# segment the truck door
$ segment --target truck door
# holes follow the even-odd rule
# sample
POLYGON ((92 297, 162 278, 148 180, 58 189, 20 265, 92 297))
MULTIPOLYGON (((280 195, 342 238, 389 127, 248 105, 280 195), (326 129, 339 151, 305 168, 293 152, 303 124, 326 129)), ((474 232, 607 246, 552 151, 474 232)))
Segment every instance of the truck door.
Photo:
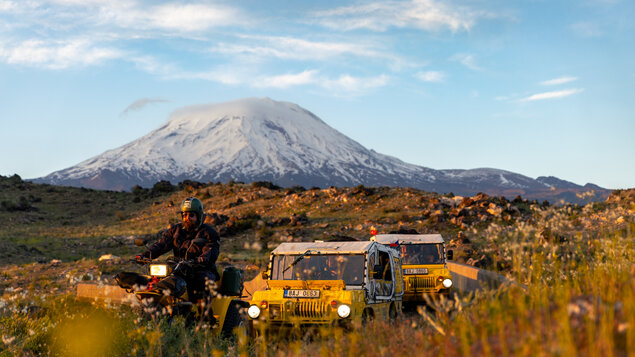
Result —
POLYGON ((377 260, 377 256, 375 251, 370 251, 368 254, 368 269, 367 267, 368 275, 367 274, 368 281, 368 290, 369 302, 375 302, 376 284, 376 280, 374 276, 374 268, 376 265, 377 260))
POLYGON ((399 256, 393 255, 392 259, 394 264, 395 280, 394 279, 395 291, 395 295, 398 296, 403 295, 404 284, 403 277, 403 270, 401 264, 401 260, 399 256))
POLYGON ((381 267, 381 276, 377 279, 375 284, 376 288, 376 295, 377 299, 382 300, 389 299, 393 294, 394 283, 393 281, 394 269, 395 269, 393 260, 391 258, 391 254, 386 251, 378 250, 377 252, 379 259, 378 263, 381 267))

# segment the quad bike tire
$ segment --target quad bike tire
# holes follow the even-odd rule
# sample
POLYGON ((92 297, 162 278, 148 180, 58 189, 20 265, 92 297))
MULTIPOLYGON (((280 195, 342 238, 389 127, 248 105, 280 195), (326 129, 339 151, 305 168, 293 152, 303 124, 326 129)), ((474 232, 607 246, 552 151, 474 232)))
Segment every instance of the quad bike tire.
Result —
POLYGON ((221 333, 221 337, 226 338, 231 338, 234 334, 234 329, 244 325, 244 321, 239 311, 237 304, 233 302, 229 304, 225 319, 221 333))

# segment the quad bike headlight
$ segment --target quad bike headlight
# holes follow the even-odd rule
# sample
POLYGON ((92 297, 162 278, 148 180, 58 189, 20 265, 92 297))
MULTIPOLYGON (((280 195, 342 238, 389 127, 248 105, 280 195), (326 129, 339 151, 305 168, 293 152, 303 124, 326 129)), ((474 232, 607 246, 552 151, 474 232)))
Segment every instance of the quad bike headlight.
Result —
POLYGON ((450 279, 447 278, 443 280, 443 283, 442 283, 445 288, 449 288, 451 287, 453 283, 451 279, 450 279))
POLYGON ((159 277, 163 277, 167 276, 168 272, 168 266, 164 264, 152 264, 154 265, 150 265, 150 275, 159 277))
POLYGON ((251 305, 248 309, 247 312, 250 318, 255 319, 259 317, 261 312, 261 311, 259 307, 255 305, 251 305))
POLYGON ((350 307, 344 303, 337 308, 337 313, 340 318, 345 318, 349 316, 351 311, 350 307))

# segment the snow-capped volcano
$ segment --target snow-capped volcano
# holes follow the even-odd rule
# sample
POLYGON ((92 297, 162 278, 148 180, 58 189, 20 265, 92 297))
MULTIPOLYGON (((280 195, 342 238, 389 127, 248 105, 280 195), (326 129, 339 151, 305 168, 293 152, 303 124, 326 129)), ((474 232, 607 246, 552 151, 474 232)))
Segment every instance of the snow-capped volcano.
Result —
POLYGON ((372 186, 408 186, 432 191, 465 194, 495 190, 530 191, 550 189, 551 185, 511 172, 493 169, 455 170, 436 170, 406 163, 396 158, 369 150, 331 127, 309 111, 293 103, 275 101, 268 98, 249 98, 218 104, 187 107, 176 111, 164 125, 137 140, 35 181, 55 184, 117 190, 129 190, 135 185, 150 187, 159 180, 167 180, 176 183, 187 179, 204 182, 217 181, 226 182, 232 179, 245 182, 270 181, 282 186, 300 185, 305 187, 352 186, 362 184, 372 186))
POLYGON ((343 186, 363 184, 374 185, 397 185, 413 180, 435 181, 434 170, 405 163, 397 159, 371 151, 332 128, 310 112, 295 104, 275 101, 268 98, 249 98, 220 104, 189 107, 176 111, 165 124, 143 137, 121 147, 106 152, 67 169, 55 172, 41 179, 51 183, 107 189, 126 190, 137 184, 148 187, 160 180, 169 180, 175 183, 186 179, 202 181, 227 181, 231 179, 242 181, 268 180, 281 185, 327 186, 332 185, 343 186))

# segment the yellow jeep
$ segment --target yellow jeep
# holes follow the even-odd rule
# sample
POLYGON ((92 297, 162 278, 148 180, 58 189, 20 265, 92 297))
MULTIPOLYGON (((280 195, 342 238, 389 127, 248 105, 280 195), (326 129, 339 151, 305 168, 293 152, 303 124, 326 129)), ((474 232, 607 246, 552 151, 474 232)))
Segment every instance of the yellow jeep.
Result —
POLYGON ((448 295, 453 284, 446 262, 453 259, 453 252, 445 249, 445 242, 441 234, 378 234, 370 239, 379 243, 399 249, 401 253, 405 290, 403 297, 403 304, 408 307, 426 302, 423 295, 428 294, 433 299, 439 295, 448 295))
POLYGON ((263 274, 268 289, 254 292, 248 311, 256 329, 290 326, 348 325, 353 320, 363 320, 373 318, 395 318, 402 308, 403 280, 401 273, 401 260, 397 251, 378 243, 369 241, 327 242, 282 243, 271 253, 268 268, 263 274))

